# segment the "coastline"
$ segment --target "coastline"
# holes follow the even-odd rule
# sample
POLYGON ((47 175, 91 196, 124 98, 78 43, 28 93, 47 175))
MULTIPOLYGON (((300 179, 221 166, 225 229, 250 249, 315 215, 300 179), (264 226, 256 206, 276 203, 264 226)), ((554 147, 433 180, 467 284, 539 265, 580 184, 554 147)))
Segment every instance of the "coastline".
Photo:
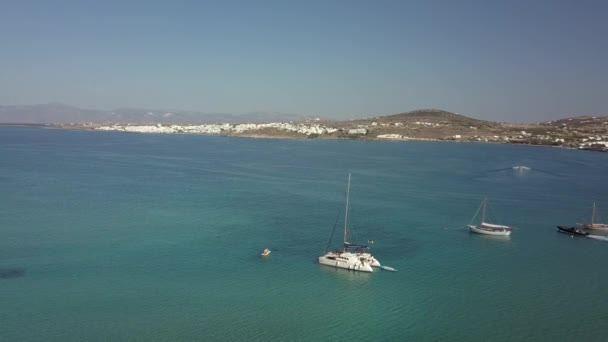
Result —
POLYGON ((442 125, 424 122, 415 122, 414 125, 397 123, 379 125, 375 122, 360 122, 333 122, 321 123, 317 122, 245 124, 161 125, 163 124, 149 125, 121 124, 106 125, 94 124, 50 124, 28 123, 0 123, 0 127, 22 127, 50 129, 76 130, 102 132, 117 132, 135 134, 170 134, 220 136, 225 137, 260 139, 313 140, 344 140, 400 142, 417 141, 463 143, 481 143, 552 147, 597 152, 608 152, 608 129, 593 129, 587 131, 583 129, 574 130, 563 127, 556 128, 551 126, 516 124, 496 124, 490 127, 474 126, 442 125))
POLYGON ((560 148, 572 150, 590 151, 597 152, 607 152, 603 150, 586 149, 575 146, 560 144, 541 144, 523 140, 509 141, 496 141, 480 139, 455 139, 450 137, 444 138, 410 137, 399 139, 393 139, 379 138, 375 136, 365 135, 348 136, 342 135, 324 135, 314 136, 298 134, 286 134, 275 131, 270 134, 248 131, 236 134, 232 133, 213 133, 191 132, 142 132, 130 131, 119 129, 107 129, 101 130, 97 128, 101 126, 77 125, 60 125, 38 124, 0 124, 0 126, 19 127, 33 127, 50 129, 75 130, 101 132, 114 132, 130 134, 165 134, 188 135, 198 135, 224 137, 230 138, 292 140, 347 140, 377 142, 387 142, 400 143, 413 141, 418 142, 468 143, 495 144, 526 146, 560 148))

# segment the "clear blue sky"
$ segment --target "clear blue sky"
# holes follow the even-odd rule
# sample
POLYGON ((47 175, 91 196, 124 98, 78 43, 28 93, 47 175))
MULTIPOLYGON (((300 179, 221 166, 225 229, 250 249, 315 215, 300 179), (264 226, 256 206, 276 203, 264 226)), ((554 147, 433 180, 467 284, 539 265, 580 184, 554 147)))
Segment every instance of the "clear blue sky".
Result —
POLYGON ((534 121, 580 114, 608 114, 608 1, 330 1, 231 1, 143 1, 139 2, 113 1, 5 1, 0 8, 0 104, 26 104, 61 102, 86 108, 109 109, 120 107, 139 107, 163 109, 189 109, 209 112, 242 113, 253 111, 274 111, 342 118, 390 114, 421 108, 439 108, 485 119, 512 121, 534 121))

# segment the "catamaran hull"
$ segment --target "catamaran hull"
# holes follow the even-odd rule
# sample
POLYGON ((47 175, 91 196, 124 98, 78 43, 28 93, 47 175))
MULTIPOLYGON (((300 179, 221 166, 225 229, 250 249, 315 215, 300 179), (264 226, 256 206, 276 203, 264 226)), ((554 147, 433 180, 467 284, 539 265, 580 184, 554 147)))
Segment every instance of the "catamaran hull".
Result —
POLYGON ((381 267, 381 263, 373 256, 369 253, 360 253, 362 254, 357 254, 357 256, 363 257, 368 264, 373 267, 381 267))
POLYGON ((364 272, 373 272, 373 268, 369 265, 358 262, 350 262, 346 261, 336 260, 329 259, 322 255, 319 259, 319 263, 323 265, 350 270, 364 272))
POLYGON ((380 267, 382 266, 378 260, 377 260, 373 257, 372 256, 369 260, 371 266, 374 267, 380 267))
POLYGON ((469 230, 474 233, 487 235, 498 236, 510 236, 512 231, 510 230, 491 230, 481 229, 475 226, 471 225, 469 225, 469 230))

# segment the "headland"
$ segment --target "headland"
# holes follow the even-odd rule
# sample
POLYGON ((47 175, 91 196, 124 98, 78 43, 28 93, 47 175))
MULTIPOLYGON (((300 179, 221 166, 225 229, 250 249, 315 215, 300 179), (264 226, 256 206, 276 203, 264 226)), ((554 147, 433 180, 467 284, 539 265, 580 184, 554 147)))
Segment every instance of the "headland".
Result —
POLYGON ((608 150, 608 116, 583 116, 531 124, 498 122, 480 120, 441 110, 426 109, 392 115, 345 121, 323 120, 318 118, 291 122, 247 123, 185 124, 169 124, 165 123, 149 124, 61 124, 54 127, 73 129, 84 129, 98 131, 117 131, 133 133, 179 134, 201 134, 240 137, 269 138, 347 139, 370 140, 406 141, 412 140, 427 141, 479 142, 552 146, 604 152, 608 150))

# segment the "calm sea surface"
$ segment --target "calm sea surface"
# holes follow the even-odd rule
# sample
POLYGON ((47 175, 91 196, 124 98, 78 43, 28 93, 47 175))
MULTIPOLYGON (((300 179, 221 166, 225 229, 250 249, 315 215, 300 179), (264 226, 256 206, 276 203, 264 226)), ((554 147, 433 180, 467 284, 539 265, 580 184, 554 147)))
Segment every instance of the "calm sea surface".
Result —
MULTIPOLYGON (((22 128, 0 128, 0 341, 406 341, 608 341, 608 242, 600 239, 574 238, 556 232, 555 224, 572 224, 589 220, 594 199, 608 222, 608 154, 535 147, 481 144, 299 140, 263 140, 181 135, 145 135, 22 128), (316 258, 324 252, 338 214, 342 225, 347 173, 352 175, 350 220, 355 242, 375 241, 373 252, 383 264, 397 268, 399 272, 356 273, 318 265, 316 258), (473 235, 464 229, 487 194, 492 221, 517 227, 510 239, 473 235), (530 166, 530 171, 498 170, 516 165, 530 166), (258 256, 265 247, 273 251, 268 259, 258 256)), ((339 232, 333 246, 339 246, 339 232)))

